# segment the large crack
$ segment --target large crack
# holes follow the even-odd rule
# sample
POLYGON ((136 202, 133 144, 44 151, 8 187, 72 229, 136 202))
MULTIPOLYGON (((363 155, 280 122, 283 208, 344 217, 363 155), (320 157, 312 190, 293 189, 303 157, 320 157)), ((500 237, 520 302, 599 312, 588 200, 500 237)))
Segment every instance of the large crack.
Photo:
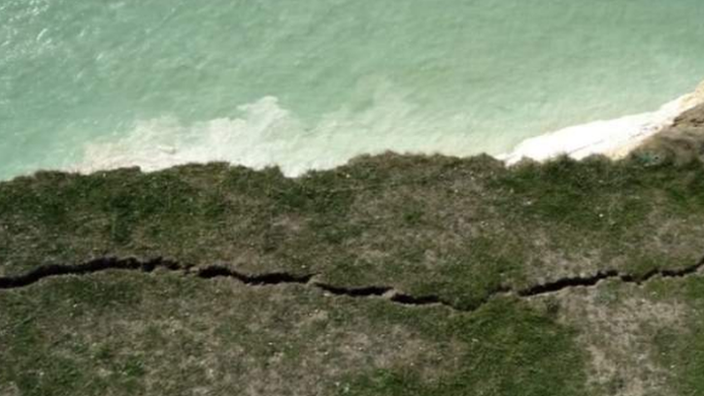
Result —
POLYGON ((71 275, 86 275, 108 270, 129 270, 147 272, 151 272, 158 267, 176 270, 180 268, 178 264, 162 260, 154 260, 146 262, 141 262, 135 259, 128 259, 120 260, 112 258, 101 258, 84 263, 75 265, 66 265, 54 264, 41 266, 25 274, 7 277, 0 277, 0 289, 12 289, 26 287, 38 282, 46 278, 53 277, 71 275))
POLYGON ((391 287, 379 287, 373 286, 369 287, 353 288, 334 286, 317 282, 312 285, 328 293, 339 296, 358 297, 382 297, 398 304, 419 306, 428 305, 442 305, 447 306, 453 309, 459 310, 460 308, 455 306, 451 303, 442 299, 437 295, 414 296, 402 293, 391 287))
POLYGON ((614 270, 600 271, 594 275, 562 278, 555 281, 520 289, 501 287, 487 294, 485 298, 471 306, 459 306, 436 295, 415 296, 403 293, 390 286, 347 287, 337 286, 320 282, 315 278, 320 274, 312 273, 299 275, 286 272, 277 272, 249 275, 235 270, 223 265, 215 265, 201 268, 159 258, 147 261, 141 261, 137 259, 100 258, 85 263, 74 265, 46 265, 22 275, 5 277, 0 277, 0 290, 24 288, 47 278, 74 275, 87 275, 109 270, 123 270, 150 273, 158 269, 180 273, 186 276, 192 276, 202 279, 231 278, 249 286, 272 286, 294 284, 315 288, 331 295, 355 298, 382 298, 397 304, 413 306, 426 306, 431 305, 444 306, 457 311, 474 311, 494 298, 501 295, 508 296, 512 295, 524 298, 541 296, 581 287, 594 287, 607 280, 616 280, 626 283, 641 285, 657 277, 664 278, 682 278, 694 275, 704 269, 704 258, 694 265, 679 270, 663 269, 655 269, 641 276, 624 273, 614 270))
POLYGON ((592 287, 596 286, 600 283, 609 280, 617 280, 626 283, 641 285, 657 277, 666 278, 683 278, 697 273, 704 268, 704 257, 700 261, 693 265, 682 269, 654 269, 641 276, 637 276, 615 270, 599 271, 595 275, 583 277, 571 277, 559 279, 556 281, 537 285, 517 291, 517 295, 523 297, 530 297, 556 293, 566 289, 577 287, 592 287))
POLYGON ((296 275, 284 272, 267 273, 259 275, 247 275, 224 266, 211 266, 200 269, 195 272, 196 276, 203 279, 211 279, 221 277, 233 278, 247 285, 258 286, 270 286, 284 284, 309 284, 316 274, 296 275))
POLYGON ((283 272, 276 272, 252 275, 245 274, 223 265, 216 265, 200 268, 194 266, 182 265, 176 262, 159 258, 147 261, 141 261, 134 258, 123 259, 111 258, 101 258, 77 265, 48 265, 39 267, 34 270, 22 275, 6 277, 0 277, 0 290, 23 288, 39 282, 46 278, 74 275, 87 275, 110 270, 118 270, 139 271, 145 273, 150 273, 158 269, 181 273, 188 276, 193 276, 201 279, 232 278, 246 285, 253 286, 273 286, 287 284, 297 284, 316 288, 331 295, 359 298, 380 297, 399 304, 419 306, 424 305, 442 305, 455 309, 460 309, 434 295, 422 296, 413 296, 399 292, 392 287, 380 286, 361 287, 357 288, 336 286, 320 282, 314 279, 320 274, 313 273, 300 275, 283 272))
POLYGON ((211 279, 221 277, 233 278, 244 284, 254 286, 260 286, 286 284, 308 284, 315 274, 299 276, 283 272, 266 273, 259 275, 248 275, 223 266, 213 266, 202 268, 182 265, 176 262, 159 258, 147 261, 141 261, 134 258, 123 259, 111 258, 100 258, 76 265, 46 265, 22 275, 12 277, 0 277, 0 289, 14 289, 28 286, 50 277, 73 275, 87 275, 109 270, 129 270, 150 273, 157 269, 162 269, 194 276, 204 279, 211 279))

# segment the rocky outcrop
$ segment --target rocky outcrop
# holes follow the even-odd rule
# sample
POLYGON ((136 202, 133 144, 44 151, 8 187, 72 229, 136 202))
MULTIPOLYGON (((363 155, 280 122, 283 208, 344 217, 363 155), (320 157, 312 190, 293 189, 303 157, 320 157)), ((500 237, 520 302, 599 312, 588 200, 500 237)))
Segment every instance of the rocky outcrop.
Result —
MULTIPOLYGON (((642 147, 635 151, 633 155, 647 160, 656 161, 671 160, 679 163, 683 163, 698 159, 704 162, 704 104, 700 104, 692 109, 683 113, 674 121, 673 125, 665 129, 645 142, 642 147)), ((697 92, 700 97, 704 97, 704 83, 697 92)))

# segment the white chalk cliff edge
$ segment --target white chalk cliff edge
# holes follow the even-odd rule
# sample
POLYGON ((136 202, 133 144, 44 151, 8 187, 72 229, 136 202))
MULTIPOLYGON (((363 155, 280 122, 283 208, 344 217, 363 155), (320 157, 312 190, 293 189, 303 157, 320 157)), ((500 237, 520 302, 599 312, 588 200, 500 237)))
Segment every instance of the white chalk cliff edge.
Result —
POLYGON ((694 92, 683 96, 662 106, 659 110, 605 121, 598 121, 570 127, 523 141, 512 151, 497 157, 510 165, 518 162, 522 159, 532 159, 538 161, 544 161, 562 155, 567 155, 575 159, 581 159, 596 154, 602 154, 614 159, 622 158, 638 146, 646 139, 672 124, 677 117, 684 112, 704 103, 704 81, 694 92))

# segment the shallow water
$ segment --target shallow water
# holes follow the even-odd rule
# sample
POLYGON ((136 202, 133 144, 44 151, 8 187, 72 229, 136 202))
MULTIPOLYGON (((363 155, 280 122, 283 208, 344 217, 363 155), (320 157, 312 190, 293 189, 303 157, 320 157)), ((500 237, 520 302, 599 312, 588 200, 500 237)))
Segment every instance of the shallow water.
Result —
POLYGON ((72 0, 6 0, 0 3, 0 179, 47 168, 89 170, 131 165, 152 169, 190 161, 222 160, 258 167, 277 163, 289 174, 337 165, 356 155, 387 150, 463 155, 505 152, 527 138, 572 125, 647 111, 693 89, 704 76, 704 1, 694 0, 418 0, 400 2, 396 0, 212 0, 198 4, 185 0, 76 1, 72 0))

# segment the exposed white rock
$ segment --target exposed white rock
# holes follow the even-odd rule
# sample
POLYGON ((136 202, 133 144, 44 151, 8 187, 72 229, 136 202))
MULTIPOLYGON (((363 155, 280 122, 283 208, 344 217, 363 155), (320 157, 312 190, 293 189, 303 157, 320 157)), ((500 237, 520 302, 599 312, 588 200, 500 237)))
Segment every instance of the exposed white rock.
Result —
POLYGON ((659 110, 605 121, 598 121, 570 127, 523 141, 511 152, 498 156, 502 160, 511 165, 525 158, 543 161, 565 154, 576 159, 581 159, 594 154, 602 154, 614 159, 622 158, 638 146, 646 139, 672 124, 677 117, 684 112, 704 102, 704 81, 694 92, 683 96, 662 106, 659 110))

